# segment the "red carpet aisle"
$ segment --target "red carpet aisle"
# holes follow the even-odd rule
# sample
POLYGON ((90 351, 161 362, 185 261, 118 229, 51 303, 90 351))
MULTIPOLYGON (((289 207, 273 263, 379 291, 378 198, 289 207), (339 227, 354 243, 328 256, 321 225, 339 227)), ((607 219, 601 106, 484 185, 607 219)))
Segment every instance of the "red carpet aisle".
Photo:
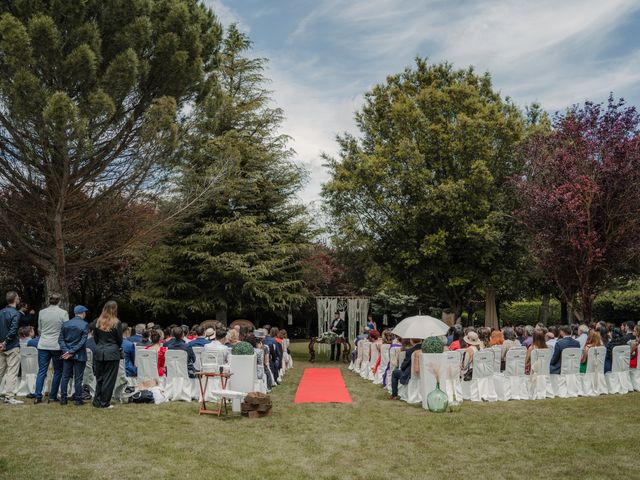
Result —
POLYGON ((295 396, 294 403, 351 403, 352 401, 343 379, 340 368, 307 368, 304 372, 299 385, 295 396))

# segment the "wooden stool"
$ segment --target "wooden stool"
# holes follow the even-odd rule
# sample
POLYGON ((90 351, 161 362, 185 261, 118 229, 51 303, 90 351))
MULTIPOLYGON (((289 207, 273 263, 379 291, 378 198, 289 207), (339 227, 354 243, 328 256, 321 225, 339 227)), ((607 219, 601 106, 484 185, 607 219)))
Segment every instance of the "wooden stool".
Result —
POLYGON ((221 380, 221 390, 226 390, 228 380, 233 373, 222 373, 222 367, 220 367, 220 372, 196 372, 195 375, 199 382, 199 387, 201 396, 200 403, 199 414, 216 414, 220 417, 223 407, 226 415, 228 413, 227 404, 227 398, 221 395, 217 410, 208 410, 206 404, 205 395, 208 384, 209 378, 214 377, 219 377, 221 380))

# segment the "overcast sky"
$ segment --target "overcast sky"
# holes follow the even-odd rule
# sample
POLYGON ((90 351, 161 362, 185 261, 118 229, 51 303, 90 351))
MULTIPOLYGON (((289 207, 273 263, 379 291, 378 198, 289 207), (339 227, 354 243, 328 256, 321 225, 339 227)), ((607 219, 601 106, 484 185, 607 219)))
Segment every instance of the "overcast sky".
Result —
POLYGON ((447 60, 462 68, 473 64, 478 71, 491 73, 495 87, 522 107, 536 100, 551 113, 588 99, 599 102, 606 101, 610 91, 634 105, 640 105, 640 1, 620 0, 481 0, 471 1, 395 0, 206 0, 224 24, 237 23, 254 41, 254 55, 267 57, 270 61, 268 75, 276 104, 284 109, 286 117, 282 132, 292 136, 298 160, 309 170, 309 183, 300 195, 305 202, 318 201, 321 185, 328 178, 320 157, 321 152, 332 154, 337 151, 335 135, 346 130, 355 133, 353 114, 360 106, 364 93, 377 83, 411 65, 416 56, 428 57, 432 62, 447 60))

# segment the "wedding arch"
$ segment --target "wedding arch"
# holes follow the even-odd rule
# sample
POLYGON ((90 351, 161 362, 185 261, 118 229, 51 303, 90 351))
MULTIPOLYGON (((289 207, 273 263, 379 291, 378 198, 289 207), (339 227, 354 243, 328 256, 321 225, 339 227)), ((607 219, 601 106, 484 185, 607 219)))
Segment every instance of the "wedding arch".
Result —
POLYGON ((345 330, 345 336, 351 344, 359 332, 366 324, 369 306, 369 297, 355 296, 318 296, 316 299, 318 318, 318 336, 322 335, 322 333, 329 331, 335 313, 338 312, 343 320, 347 317, 347 327, 345 330))

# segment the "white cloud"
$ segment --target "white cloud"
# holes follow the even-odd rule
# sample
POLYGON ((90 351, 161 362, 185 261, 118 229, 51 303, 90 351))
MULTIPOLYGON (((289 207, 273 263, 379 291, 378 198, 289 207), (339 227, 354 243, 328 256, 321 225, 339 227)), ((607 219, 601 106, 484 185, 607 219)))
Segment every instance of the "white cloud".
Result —
POLYGON ((245 32, 249 32, 250 30, 249 26, 245 23, 237 12, 225 4, 220 0, 204 0, 205 5, 212 9, 222 24, 222 25, 226 27, 232 24, 237 24, 239 30, 245 32))

